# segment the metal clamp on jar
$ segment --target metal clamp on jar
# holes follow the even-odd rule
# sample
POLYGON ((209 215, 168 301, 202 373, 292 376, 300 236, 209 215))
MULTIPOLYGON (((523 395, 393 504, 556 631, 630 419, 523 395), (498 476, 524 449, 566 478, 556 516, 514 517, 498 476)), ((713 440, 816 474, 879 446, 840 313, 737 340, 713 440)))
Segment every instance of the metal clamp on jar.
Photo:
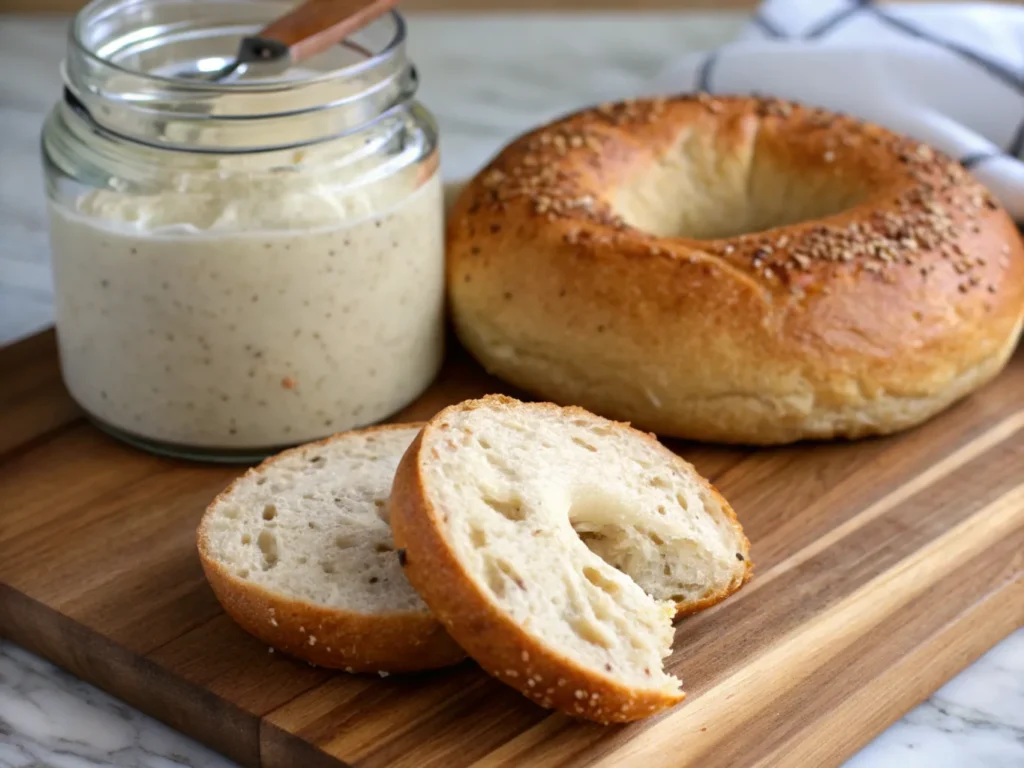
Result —
POLYGON ((195 3, 170 0, 94 0, 74 19, 64 69, 65 97, 49 114, 42 137, 48 179, 57 329, 63 375, 72 396, 101 427, 127 441, 156 451, 208 459, 254 459, 291 445, 383 419, 413 400, 435 377, 444 354, 443 206, 434 120, 413 98, 417 80, 405 52, 405 24, 391 12, 302 64, 270 75, 255 67, 216 82, 180 73, 218 71, 237 52, 240 40, 288 10, 289 3, 223 0, 195 3))

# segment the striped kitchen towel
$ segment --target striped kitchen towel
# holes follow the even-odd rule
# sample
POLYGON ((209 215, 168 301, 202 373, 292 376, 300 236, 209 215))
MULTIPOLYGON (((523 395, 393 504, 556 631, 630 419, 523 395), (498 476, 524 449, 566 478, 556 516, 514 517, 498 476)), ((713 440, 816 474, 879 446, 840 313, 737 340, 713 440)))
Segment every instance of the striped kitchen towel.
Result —
POLYGON ((721 94, 760 94, 792 99, 869 120, 928 143, 959 159, 1004 205, 1018 222, 1024 222, 1024 6, 986 3, 878 3, 861 0, 769 0, 763 3, 738 40, 712 51, 686 56, 670 63, 652 82, 652 92, 700 90, 721 94))

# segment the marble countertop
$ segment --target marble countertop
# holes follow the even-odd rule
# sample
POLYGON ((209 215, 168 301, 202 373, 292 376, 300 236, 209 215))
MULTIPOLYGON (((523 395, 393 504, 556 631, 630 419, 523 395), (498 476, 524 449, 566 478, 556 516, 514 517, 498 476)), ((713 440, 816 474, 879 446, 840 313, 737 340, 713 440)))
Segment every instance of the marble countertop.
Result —
MULTIPOLYGON (((740 15, 679 13, 636 16, 411 16, 411 50, 422 78, 421 99, 435 112, 442 130, 442 169, 447 179, 463 178, 478 168, 501 143, 526 128, 581 105, 638 91, 663 67, 668 57, 683 50, 707 48, 733 36, 746 20, 740 15)), ((60 92, 58 64, 64 52, 66 19, 0 16, 0 346, 50 325, 52 309, 43 194, 37 147, 40 122, 60 92)), ((0 641, 0 768, 82 768, 96 765, 211 768, 231 766, 225 759, 8 642, 0 641)), ((848 768, 1024 768, 1024 628, 1014 633, 882 734, 847 763, 848 768)))

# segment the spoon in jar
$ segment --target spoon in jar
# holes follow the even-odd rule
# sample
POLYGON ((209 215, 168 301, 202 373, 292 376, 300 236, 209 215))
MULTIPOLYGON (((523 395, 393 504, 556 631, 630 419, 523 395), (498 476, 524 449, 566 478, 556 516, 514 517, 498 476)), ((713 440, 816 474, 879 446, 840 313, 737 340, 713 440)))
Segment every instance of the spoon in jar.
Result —
POLYGON ((258 34, 242 38, 235 58, 219 69, 207 72, 197 67, 175 73, 178 77, 215 82, 225 82, 245 72, 250 65, 278 65, 273 69, 283 69, 321 53, 392 9, 399 0, 307 0, 265 27, 258 34))

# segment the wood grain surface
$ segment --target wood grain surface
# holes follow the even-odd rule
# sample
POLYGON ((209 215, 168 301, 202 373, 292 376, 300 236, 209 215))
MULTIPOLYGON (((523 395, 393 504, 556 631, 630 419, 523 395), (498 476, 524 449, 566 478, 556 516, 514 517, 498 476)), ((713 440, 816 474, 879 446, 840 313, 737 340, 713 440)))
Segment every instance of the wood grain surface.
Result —
MULTIPOLYGON (((753 543, 754 581, 722 605, 679 622, 669 668, 682 677, 689 698, 664 716, 625 726, 603 727, 548 713, 467 662, 450 670, 384 679, 333 673, 271 653, 226 618, 203 579, 195 550, 194 530, 204 507, 242 468, 206 466, 153 457, 112 441, 85 422, 60 383, 53 334, 45 333, 0 352, 0 632, 240 762, 252 766, 565 766, 831 766, 839 763, 1024 621, 1024 347, 995 382, 924 426, 893 438, 751 451, 670 442, 731 499, 753 543)), ((448 403, 489 392, 518 394, 485 374, 455 346, 436 385, 395 420, 427 417, 448 403)))

